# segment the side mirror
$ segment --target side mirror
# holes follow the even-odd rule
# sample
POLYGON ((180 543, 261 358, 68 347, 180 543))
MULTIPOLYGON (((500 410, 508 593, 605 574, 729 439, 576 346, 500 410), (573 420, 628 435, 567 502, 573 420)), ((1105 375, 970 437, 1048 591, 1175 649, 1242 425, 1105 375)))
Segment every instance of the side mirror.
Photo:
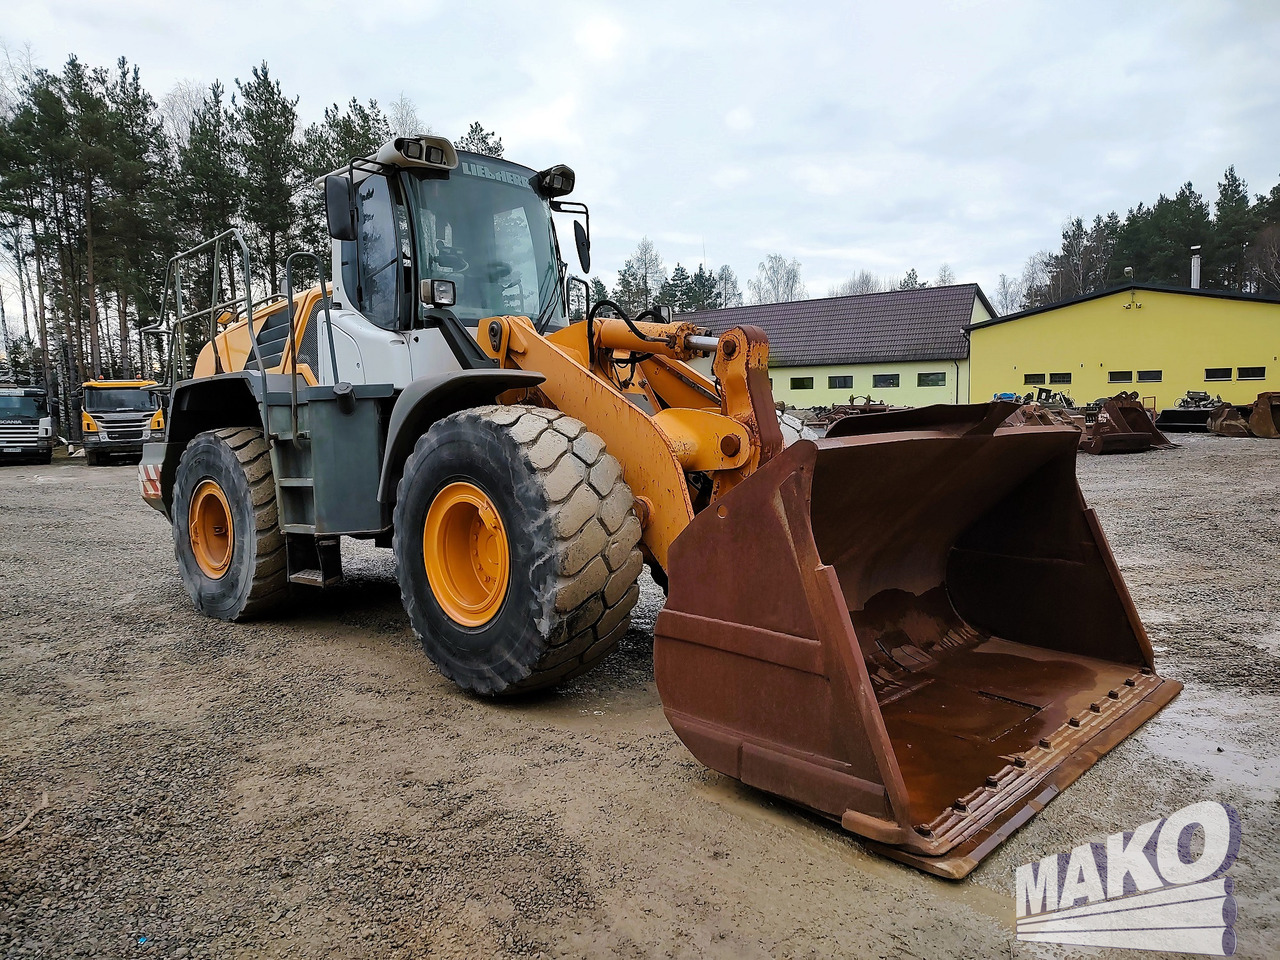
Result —
POLYGON ((590 240, 586 230, 580 221, 574 220, 574 227, 575 241, 579 262, 584 273, 590 273, 590 240))
POLYGON ((325 178, 325 205, 329 234, 334 239, 351 242, 356 240, 355 205, 354 187, 352 181, 349 177, 338 175, 330 175, 325 178))

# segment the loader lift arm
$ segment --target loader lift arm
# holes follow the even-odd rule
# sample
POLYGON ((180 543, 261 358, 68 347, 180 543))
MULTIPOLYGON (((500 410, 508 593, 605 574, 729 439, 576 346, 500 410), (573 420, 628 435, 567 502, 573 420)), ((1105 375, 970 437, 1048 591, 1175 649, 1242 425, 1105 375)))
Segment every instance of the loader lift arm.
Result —
POLYGON ((503 367, 535 371, 545 378, 538 390, 546 404, 587 423, 621 462, 625 479, 636 495, 644 531, 644 542, 652 558, 665 570, 670 547, 702 506, 687 475, 704 475, 712 480, 711 503, 754 472, 783 448, 769 384, 767 338, 757 327, 735 327, 716 340, 691 323, 655 323, 614 318, 581 321, 544 337, 526 317, 497 317, 484 322, 480 343, 503 367), (713 351, 714 381, 683 361, 713 351))

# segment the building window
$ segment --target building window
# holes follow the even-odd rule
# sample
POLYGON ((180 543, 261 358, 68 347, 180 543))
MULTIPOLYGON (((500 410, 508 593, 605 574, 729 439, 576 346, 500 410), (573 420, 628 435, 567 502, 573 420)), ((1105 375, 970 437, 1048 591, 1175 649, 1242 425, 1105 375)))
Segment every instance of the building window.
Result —
POLYGON ((1069 371, 1065 373, 1049 373, 1049 384, 1068 385, 1072 383, 1072 375, 1069 371))
POLYGON ((1045 374, 1024 374, 1024 385, 1041 385, 1045 384, 1046 380, 1045 374))
POLYGON ((873 389, 879 389, 898 388, 900 379, 899 374, 879 374, 872 377, 872 383, 873 389))
POLYGON ((814 377, 792 377, 790 380, 790 388, 793 390, 803 390, 812 389, 814 384, 814 377))
POLYGON ((1261 380, 1266 378, 1266 368, 1263 366, 1255 366, 1253 367, 1242 367, 1238 368, 1238 379, 1243 380, 1261 380))
POLYGON ((1136 373, 1138 382, 1162 382, 1162 370, 1140 370, 1136 373))
POLYGON ((946 385, 946 372, 917 373, 917 387, 938 387, 946 385))
POLYGON ((1229 381, 1232 377, 1232 373, 1231 368, 1205 368, 1205 381, 1229 381))
POLYGON ((852 389, 853 385, 853 375, 845 375, 843 376, 828 376, 828 389, 852 389))
POLYGON ((1114 383, 1128 383, 1133 382, 1133 371, 1109 371, 1109 382, 1114 383))

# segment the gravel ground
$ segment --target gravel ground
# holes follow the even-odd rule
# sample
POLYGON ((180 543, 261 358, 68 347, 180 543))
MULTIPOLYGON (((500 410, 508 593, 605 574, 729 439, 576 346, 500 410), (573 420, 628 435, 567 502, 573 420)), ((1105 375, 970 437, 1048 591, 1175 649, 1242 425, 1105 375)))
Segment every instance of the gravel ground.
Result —
POLYGON ((81 460, 0 470, 0 836, 19 824, 47 793, 48 805, 0 849, 0 951, 9 956, 297 957, 305 956, 1122 957, 1123 952, 1034 947, 1013 942, 1012 869, 1017 865, 1134 826, 1196 800, 1221 799, 1240 809, 1245 833, 1235 876, 1240 957, 1280 956, 1280 858, 1278 854, 1280 595, 1274 572, 1280 539, 1280 443, 1191 436, 1179 450, 1080 460, 1081 484, 1100 515, 1157 650, 1160 672, 1186 682, 1184 694, 1051 804, 963 883, 948 883, 878 858, 837 828, 701 768, 665 724, 652 678, 651 628, 662 597, 646 576, 635 628, 605 666, 553 695, 495 706, 457 692, 421 655, 400 606, 389 554, 360 543, 346 546, 346 584, 326 595, 306 593, 289 617, 230 626, 195 616, 178 580, 167 524, 140 501, 133 467, 88 469, 81 460))

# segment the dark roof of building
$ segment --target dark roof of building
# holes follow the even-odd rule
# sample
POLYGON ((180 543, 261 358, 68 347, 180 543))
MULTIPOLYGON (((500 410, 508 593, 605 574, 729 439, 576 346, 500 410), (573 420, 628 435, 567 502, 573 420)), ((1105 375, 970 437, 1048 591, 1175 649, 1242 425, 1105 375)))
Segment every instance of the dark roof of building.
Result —
POLYGON ((1198 289, 1152 284, 1129 283, 1053 303, 969 325, 966 329, 971 330, 995 325, 1104 297, 1132 291, 1154 292, 1273 304, 1280 304, 1280 298, 1264 295, 1225 290, 1198 289))
POLYGON ((681 315, 719 334, 737 324, 753 324, 763 329, 770 340, 770 365, 787 366, 852 363, 882 363, 927 360, 956 360, 968 357, 968 340, 964 329, 972 322, 975 297, 992 316, 996 314, 977 284, 956 285, 738 307, 681 315))

